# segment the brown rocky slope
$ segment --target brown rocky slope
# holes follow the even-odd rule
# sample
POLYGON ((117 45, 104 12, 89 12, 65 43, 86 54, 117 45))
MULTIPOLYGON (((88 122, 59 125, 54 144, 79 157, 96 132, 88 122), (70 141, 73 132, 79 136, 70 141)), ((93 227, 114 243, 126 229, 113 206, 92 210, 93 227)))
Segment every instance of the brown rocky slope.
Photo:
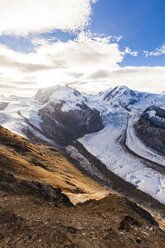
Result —
POLYGON ((165 236, 165 232, 160 230, 157 223, 150 214, 130 201, 125 198, 112 194, 98 201, 94 200, 90 200, 84 203, 80 203, 75 206, 73 206, 68 197, 61 193, 60 189, 54 189, 50 186, 35 182, 30 182, 23 180, 16 179, 11 175, 1 171, 0 174, 0 192, 1 196, 0 213, 0 247, 4 247, 8 248, 15 247, 58 247, 56 248, 65 247, 81 247, 85 248, 98 247, 117 248, 121 246, 125 248, 128 247, 160 248, 164 248, 165 236))
POLYGON ((78 203, 81 199, 84 200, 95 198, 99 199, 107 195, 109 191, 95 182, 89 178, 85 177, 79 170, 74 167, 72 163, 68 161, 66 157, 57 149, 53 147, 47 146, 36 146, 30 143, 18 135, 15 134, 0 126, 0 169, 8 173, 12 174, 18 178, 23 179, 37 181, 48 184, 56 188, 58 187, 62 189, 64 193, 66 193, 72 201, 74 203, 78 203))
POLYGON ((165 238, 165 233, 159 228, 157 223, 149 213, 127 199, 123 197, 111 194, 100 200, 90 200, 84 203, 80 203, 74 206, 66 195, 66 194, 76 202, 84 196, 84 199, 95 198, 100 198, 110 193, 99 185, 83 175, 55 148, 32 145, 22 138, 1 127, 0 128, 0 247, 8 248, 21 247, 58 247, 69 247, 88 247, 107 247, 116 248, 121 246, 124 247, 164 248, 165 238))

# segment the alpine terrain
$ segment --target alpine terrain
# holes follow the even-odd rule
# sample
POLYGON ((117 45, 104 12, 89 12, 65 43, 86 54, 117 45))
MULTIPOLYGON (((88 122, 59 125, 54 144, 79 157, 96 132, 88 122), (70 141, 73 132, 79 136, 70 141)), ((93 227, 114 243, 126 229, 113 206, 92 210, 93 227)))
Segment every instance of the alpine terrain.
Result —
POLYGON ((0 247, 121 247, 158 247, 163 248, 165 241, 164 225, 165 221, 165 94, 154 94, 134 91, 124 86, 106 90, 96 95, 82 93, 68 86, 57 86, 39 90, 32 98, 0 95, 0 193, 1 197, 0 214, 0 247))

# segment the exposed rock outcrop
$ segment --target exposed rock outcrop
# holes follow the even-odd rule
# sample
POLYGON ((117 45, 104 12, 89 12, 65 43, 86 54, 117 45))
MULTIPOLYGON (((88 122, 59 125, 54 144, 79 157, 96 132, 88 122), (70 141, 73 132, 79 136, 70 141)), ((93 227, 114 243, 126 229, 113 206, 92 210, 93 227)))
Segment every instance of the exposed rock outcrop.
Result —
POLYGON ((0 190, 2 190, 7 193, 11 194, 26 195, 31 195, 41 199, 52 205, 56 207, 64 206, 68 207, 72 207, 73 205, 65 194, 63 194, 61 189, 59 188, 54 188, 50 185, 41 183, 36 181, 29 181, 25 180, 19 181, 11 174, 5 173, 4 171, 0 171, 0 190))
POLYGON ((28 192, 42 198, 46 201, 54 205, 55 206, 63 206, 72 207, 73 205, 70 201, 68 197, 64 194, 63 194, 61 189, 59 188, 54 188, 50 185, 39 183, 40 182, 22 180, 20 183, 20 185, 24 187, 27 191, 28 192))
POLYGON ((64 112, 62 110, 63 102, 55 104, 54 102, 50 102, 50 103, 42 108, 39 112, 39 114, 42 119, 42 123, 41 125, 44 132, 47 137, 53 139, 58 143, 61 145, 67 145, 71 143, 71 142, 84 135, 85 134, 100 131, 103 127, 102 122, 99 111, 90 108, 85 104, 77 104, 78 109, 71 110, 64 112))
POLYGON ((142 115, 136 125, 136 129, 137 135, 145 144, 155 150, 161 154, 165 155, 165 112, 164 108, 159 107, 155 106, 150 106, 152 107, 147 108, 142 115))
POLYGON ((78 91, 74 89, 69 87, 60 86, 52 87, 38 91, 35 98, 38 101, 44 106, 40 108, 39 113, 38 113, 42 121, 41 126, 45 136, 48 138, 53 140, 60 145, 67 145, 71 143, 78 138, 84 135, 84 134, 91 133, 99 131, 103 128, 102 120, 100 116, 100 112, 95 109, 91 109, 88 105, 86 97, 82 95, 78 91))
POLYGON ((8 103, 6 102, 0 102, 0 111, 4 110, 8 105, 8 103))

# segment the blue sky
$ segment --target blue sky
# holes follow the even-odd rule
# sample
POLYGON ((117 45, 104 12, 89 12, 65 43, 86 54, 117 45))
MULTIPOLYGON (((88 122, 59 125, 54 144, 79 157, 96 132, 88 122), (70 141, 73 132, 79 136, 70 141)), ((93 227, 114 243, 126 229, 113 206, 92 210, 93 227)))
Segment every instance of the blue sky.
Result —
POLYGON ((117 0, 113 1, 102 0, 93 6, 92 28, 91 26, 92 32, 96 32, 116 35, 120 36, 121 34, 123 37, 122 46, 130 46, 131 48, 139 50, 140 49, 145 50, 147 49, 152 50, 156 47, 161 46, 164 41, 164 35, 165 17, 164 19, 165 11, 165 2, 162 0, 117 0))
POLYGON ((93 12, 91 30, 93 32, 99 33, 103 33, 109 35, 123 36, 123 38, 120 42, 120 48, 123 49, 127 46, 134 50, 138 51, 141 54, 136 58, 132 58, 128 55, 123 61, 122 65, 136 65, 140 66, 145 65, 165 65, 165 55, 157 57, 152 57, 145 59, 143 55, 143 51, 146 50, 152 51, 156 48, 160 48, 165 41, 165 0, 114 0, 102 0, 93 6, 93 12))
POLYGON ((12 6, 7 3, 11 1, 0 0, 0 12, 2 24, 0 28, 0 54, 1 58, 0 69, 0 89, 13 89, 16 91, 24 88, 27 92, 29 84, 29 90, 56 84, 70 84, 79 89, 84 85, 82 90, 91 91, 95 85, 95 91, 117 85, 126 85, 131 88, 141 90, 160 92, 164 90, 165 72, 165 0, 79 0, 78 5, 76 0, 35 0, 35 7, 33 1, 17 0, 12 0, 12 6), (101 59, 99 64, 97 59, 101 59))

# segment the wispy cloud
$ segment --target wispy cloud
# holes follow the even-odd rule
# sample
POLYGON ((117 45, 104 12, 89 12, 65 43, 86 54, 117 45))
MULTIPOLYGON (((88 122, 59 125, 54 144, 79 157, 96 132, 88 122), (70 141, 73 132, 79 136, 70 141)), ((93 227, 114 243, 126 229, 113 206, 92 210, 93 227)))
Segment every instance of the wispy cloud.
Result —
POLYGON ((97 90, 104 90, 108 88, 109 87, 114 87, 117 85, 125 85, 132 89, 137 90, 149 92, 158 93, 162 92, 164 90, 165 80, 165 67, 161 67, 157 66, 153 67, 142 67, 129 66, 125 67, 119 67, 115 70, 106 70, 98 70, 93 73, 81 78, 77 81, 76 81, 74 86, 81 90, 85 91, 86 87, 89 91, 93 92, 97 90), (85 82, 82 85, 81 82, 85 82))
POLYGON ((158 56, 165 55, 165 44, 164 44, 159 48, 157 48, 153 51, 144 51, 144 55, 147 57, 152 56, 158 56))
POLYGON ((0 34, 11 34, 24 36, 30 33, 39 33, 50 32, 58 29, 64 31, 69 31, 73 32, 77 30, 81 30, 86 27, 89 21, 89 16, 91 12, 91 2, 95 3, 96 0, 38 0, 13 0, 15 1, 7 0, 0 0, 0 34))
POLYGON ((135 57, 138 56, 139 53, 137 51, 133 51, 128 47, 126 47, 124 53, 127 54, 128 54, 135 57))

